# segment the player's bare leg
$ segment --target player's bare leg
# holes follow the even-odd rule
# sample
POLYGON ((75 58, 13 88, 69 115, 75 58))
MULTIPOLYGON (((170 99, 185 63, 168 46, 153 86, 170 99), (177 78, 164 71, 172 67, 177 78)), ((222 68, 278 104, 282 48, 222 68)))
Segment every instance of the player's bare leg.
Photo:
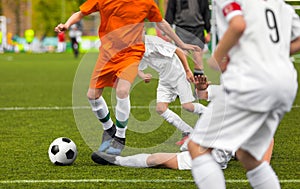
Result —
POLYGON ((178 165, 177 154, 175 153, 153 153, 155 154, 151 154, 147 159, 147 165, 150 167, 162 167, 174 169, 178 169, 178 165))
POLYGON ((162 102, 158 102, 156 108, 157 113, 161 116, 169 123, 174 126, 182 132, 182 139, 175 144, 180 145, 182 145, 186 139, 187 139, 189 134, 193 131, 193 128, 190 126, 179 117, 178 115, 168 108, 168 103, 162 102))
POLYGON ((194 65, 194 76, 200 75, 204 75, 204 70, 202 56, 203 58, 203 52, 201 51, 196 51, 193 53, 194 65))
POLYGON ((189 102, 190 103, 186 103, 182 104, 182 108, 189 112, 200 115, 201 114, 206 110, 206 107, 203 105, 199 103, 195 103, 189 102))
POLYGON ((236 153, 238 160, 242 163, 243 167, 247 170, 247 177, 250 183, 253 188, 269 188, 280 189, 280 186, 279 181, 274 171, 268 162, 264 161, 263 159, 261 160, 256 160, 251 154, 244 150, 240 149, 236 152, 236 153))
POLYGON ((270 164, 272 156, 274 143, 274 139, 273 139, 270 144, 268 149, 265 154, 263 158, 263 160, 268 162, 270 164))

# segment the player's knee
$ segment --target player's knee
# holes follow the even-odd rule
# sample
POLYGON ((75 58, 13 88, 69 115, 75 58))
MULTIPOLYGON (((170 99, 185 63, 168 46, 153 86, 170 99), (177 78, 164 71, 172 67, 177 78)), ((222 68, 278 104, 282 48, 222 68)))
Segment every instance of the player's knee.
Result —
POLYGON ((193 159, 201 155, 206 154, 211 152, 211 150, 212 149, 203 147, 196 143, 191 140, 188 143, 188 149, 192 158, 193 159))
POLYGON ((127 98, 129 95, 129 90, 126 88, 120 87, 116 89, 116 93, 117 97, 123 99, 123 98, 127 98))
POLYGON ((167 109, 167 107, 166 106, 161 104, 157 104, 156 108, 156 112, 160 115, 164 113, 167 109))
POLYGON ((87 93, 87 98, 90 100, 94 100, 100 98, 101 94, 95 90, 91 90, 89 89, 87 93))

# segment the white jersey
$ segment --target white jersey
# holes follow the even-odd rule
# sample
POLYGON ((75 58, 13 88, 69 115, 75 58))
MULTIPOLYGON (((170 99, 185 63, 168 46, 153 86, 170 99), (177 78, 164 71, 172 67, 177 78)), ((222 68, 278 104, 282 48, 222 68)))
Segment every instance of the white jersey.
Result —
POLYGON ((176 86, 178 81, 178 77, 182 77, 186 78, 186 74, 180 60, 175 53, 177 47, 172 44, 165 41, 159 37, 155 36, 145 35, 145 47, 146 49, 142 60, 139 65, 139 70, 145 70, 148 66, 150 67, 159 73, 159 82, 162 84, 167 84, 172 86, 176 86))
POLYGON ((281 0, 216 0, 216 15, 219 37, 221 38, 226 30, 231 19, 237 15, 243 15, 246 22, 246 29, 239 41, 229 52, 230 62, 226 70, 222 75, 222 83, 226 91, 229 95, 231 103, 240 108, 244 108, 255 111, 268 111, 280 106, 289 111, 291 107, 297 91, 297 77, 296 72, 289 58, 290 42, 300 35, 300 23, 299 18, 292 7, 286 4, 281 0))

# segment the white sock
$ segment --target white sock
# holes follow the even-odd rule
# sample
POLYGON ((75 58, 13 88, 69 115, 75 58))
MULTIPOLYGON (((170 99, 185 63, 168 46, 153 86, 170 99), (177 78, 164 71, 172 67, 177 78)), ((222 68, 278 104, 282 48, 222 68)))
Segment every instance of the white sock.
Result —
POLYGON ((117 97, 116 114, 116 130, 117 128, 116 136, 121 138, 125 138, 125 135, 127 127, 128 120, 130 112, 130 100, 129 95, 127 98, 121 99, 117 97))
POLYGON ((127 126, 124 128, 116 127, 116 132, 115 136, 119 137, 120 138, 126 138, 126 134, 127 126))
POLYGON ((192 161, 192 174, 194 178, 194 180, 198 188, 211 189, 216 189, 216 188, 220 189, 224 189, 226 188, 225 183, 225 179, 223 173, 223 172, 220 167, 213 158, 210 154, 205 154, 200 156, 199 156, 193 160, 192 161))
POLYGON ((183 132, 190 132, 190 134, 193 130, 193 128, 191 127, 180 118, 179 116, 169 109, 168 109, 163 113, 161 115, 166 121, 174 126, 178 129, 183 132))
POLYGON ((128 157, 117 156, 116 159, 115 163, 118 165, 122 166, 131 167, 140 168, 144 168, 149 167, 146 162, 147 162, 147 158, 151 155, 149 154, 136 154, 138 155, 126 156, 128 157))
POLYGON ((90 100, 89 98, 89 102, 92 108, 92 110, 97 118, 99 119, 103 126, 104 130, 106 130, 112 127, 113 123, 113 121, 111 120, 109 111, 106 103, 103 97, 102 96, 99 98, 94 100, 90 100))
POLYGON ((247 177, 251 185, 254 189, 262 189, 269 188, 276 189, 280 189, 280 184, 278 179, 274 171, 271 167, 267 162, 264 162, 255 168, 247 172, 247 177))
POLYGON ((194 105, 194 109, 193 113, 197 114, 201 114, 205 112, 204 111, 208 108, 207 107, 199 103, 191 103, 194 105))

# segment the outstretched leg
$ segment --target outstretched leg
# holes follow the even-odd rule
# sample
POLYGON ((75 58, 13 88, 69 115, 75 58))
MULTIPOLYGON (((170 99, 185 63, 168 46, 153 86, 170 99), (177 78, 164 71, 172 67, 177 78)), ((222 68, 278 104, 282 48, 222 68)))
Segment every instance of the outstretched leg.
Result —
POLYGON ((192 132, 193 128, 190 126, 185 122, 175 113, 172 110, 168 109, 168 103, 158 102, 156 108, 157 113, 163 117, 166 121, 174 126, 182 132, 188 132, 188 133, 192 132))

